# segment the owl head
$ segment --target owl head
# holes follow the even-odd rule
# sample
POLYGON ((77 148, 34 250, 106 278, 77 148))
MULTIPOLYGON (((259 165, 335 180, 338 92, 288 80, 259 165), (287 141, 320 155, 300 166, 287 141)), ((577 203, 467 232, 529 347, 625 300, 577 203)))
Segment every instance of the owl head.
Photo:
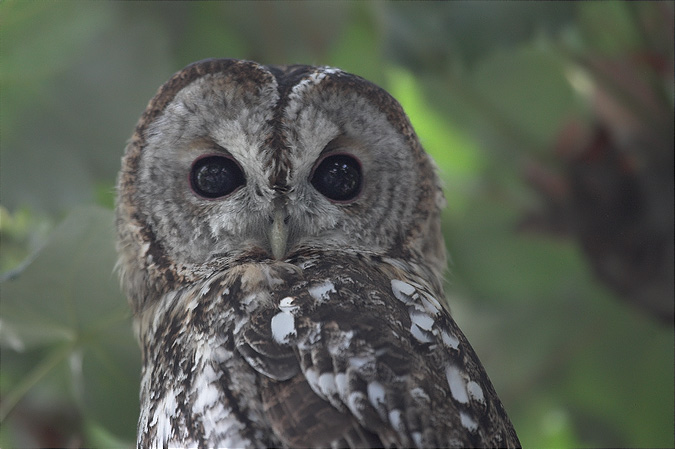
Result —
POLYGON ((382 89, 364 79, 333 68, 304 66, 265 66, 249 61, 213 59, 190 64, 166 82, 147 106, 125 151, 118 181, 117 218, 119 263, 123 286, 135 310, 141 310, 147 302, 179 286, 240 263, 277 263, 291 260, 299 254, 336 251, 413 261, 439 279, 445 266, 445 251, 440 229, 440 210, 444 200, 433 162, 423 150, 410 123, 398 102, 382 89))

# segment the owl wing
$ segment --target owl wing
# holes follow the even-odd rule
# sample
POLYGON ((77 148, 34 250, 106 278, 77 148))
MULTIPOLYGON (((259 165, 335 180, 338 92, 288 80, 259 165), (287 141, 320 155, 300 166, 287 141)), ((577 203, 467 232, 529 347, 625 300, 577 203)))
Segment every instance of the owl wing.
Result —
POLYGON ((236 347, 252 367, 262 374, 261 391, 265 411, 275 433, 289 446, 394 447, 519 446, 515 432, 480 362, 466 339, 448 313, 424 286, 409 279, 391 278, 391 274, 359 261, 335 262, 305 268, 305 280, 278 292, 278 305, 255 313, 236 337, 236 347))

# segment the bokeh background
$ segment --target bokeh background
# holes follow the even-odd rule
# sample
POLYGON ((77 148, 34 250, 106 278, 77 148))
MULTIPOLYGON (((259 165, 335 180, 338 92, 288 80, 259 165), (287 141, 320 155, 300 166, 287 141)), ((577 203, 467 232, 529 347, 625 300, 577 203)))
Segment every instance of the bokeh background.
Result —
POLYGON ((124 146, 149 99, 170 75, 192 61, 212 57, 242 58, 270 64, 300 63, 338 66, 384 86, 403 104, 425 147, 436 159, 444 180, 448 205, 444 215, 444 233, 451 258, 447 289, 453 314, 483 361, 526 447, 674 447, 673 276, 673 2, 450 2, 446 3, 316 2, 41 2, 4 0, 0 5, 0 447, 70 446, 133 447, 138 409, 140 354, 131 331, 131 316, 116 279, 113 222, 114 184, 124 146))

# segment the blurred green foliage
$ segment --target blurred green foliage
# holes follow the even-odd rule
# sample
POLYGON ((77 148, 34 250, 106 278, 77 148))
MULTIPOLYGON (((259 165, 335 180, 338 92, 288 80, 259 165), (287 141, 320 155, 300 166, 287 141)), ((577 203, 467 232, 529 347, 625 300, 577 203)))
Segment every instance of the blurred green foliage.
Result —
MULTIPOLYGON (((645 16, 653 22, 672 13, 672 4, 601 2, 449 2, 445 3, 317 2, 29 2, 6 0, 0 4, 0 365, 0 447, 50 445, 134 446, 140 354, 132 335, 130 313, 116 281, 113 222, 114 182, 124 146, 148 100, 171 74, 192 61, 210 57, 234 57, 272 64, 299 63, 335 65, 378 83, 399 99, 444 178, 448 203, 444 216, 445 235, 451 259, 448 292, 455 317, 485 364, 525 447, 618 446, 673 447, 673 331, 620 300, 596 279, 579 245, 572 239, 516 231, 525 211, 540 205, 539 196, 523 178, 523 167, 532 159, 556 166, 554 150, 562 125, 570 118, 591 123, 593 114, 585 76, 574 57, 621 56, 660 42, 637 25, 645 16)), ((672 37, 664 48, 672 53, 672 37)))

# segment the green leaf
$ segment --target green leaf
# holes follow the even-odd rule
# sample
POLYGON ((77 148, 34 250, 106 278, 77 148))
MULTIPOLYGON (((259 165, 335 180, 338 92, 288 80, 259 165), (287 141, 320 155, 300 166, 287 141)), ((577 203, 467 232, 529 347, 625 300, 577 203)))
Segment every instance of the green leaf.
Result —
MULTIPOLYGON (((497 125, 507 129, 521 139, 510 142, 511 149, 524 150, 541 156, 549 153, 562 121, 575 112, 574 94, 565 74, 564 62, 559 56, 547 49, 545 45, 538 47, 530 44, 514 49, 496 51, 481 61, 473 72, 472 81, 474 92, 479 93, 488 118, 497 125)), ((494 148, 505 148, 500 142, 495 142, 494 148)), ((504 134, 497 139, 504 138, 504 134)))
POLYGON ((319 63, 330 65, 363 77, 375 83, 382 83, 383 79, 384 58, 380 49, 381 45, 381 30, 372 13, 374 4, 364 3, 353 3, 349 11, 350 20, 342 28, 339 36, 328 50, 326 57, 319 63))
POLYGON ((0 347, 3 363, 2 401, 0 407, 0 420, 5 421, 19 402, 42 390, 45 384, 66 384, 69 388, 49 391, 57 402, 64 402, 80 409, 81 415, 100 424, 116 435, 130 440, 133 436, 138 409, 137 392, 138 388, 139 352, 132 335, 129 309, 119 290, 113 271, 116 257, 114 249, 113 211, 94 207, 75 209, 56 229, 45 246, 28 266, 16 276, 0 284, 0 347))
POLYGON ((447 118, 433 108, 426 99, 421 86, 410 72, 400 68, 388 68, 386 72, 389 92, 399 101, 406 112, 425 150, 432 156, 438 167, 444 183, 449 212, 457 213, 463 211, 466 207, 470 197, 467 193, 474 187, 478 176, 484 169, 484 156, 477 143, 456 126, 447 118))

